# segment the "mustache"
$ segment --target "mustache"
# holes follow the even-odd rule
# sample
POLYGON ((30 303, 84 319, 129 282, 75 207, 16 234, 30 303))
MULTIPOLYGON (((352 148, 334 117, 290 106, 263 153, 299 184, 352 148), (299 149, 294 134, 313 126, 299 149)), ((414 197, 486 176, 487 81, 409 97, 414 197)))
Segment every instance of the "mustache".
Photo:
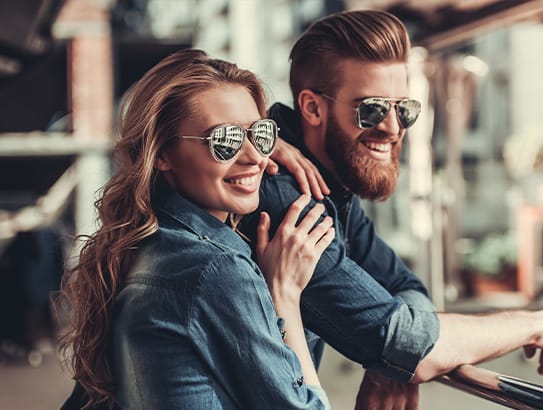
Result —
POLYGON ((391 137, 390 135, 385 132, 373 128, 362 131, 358 136, 357 139, 358 142, 363 142, 366 140, 371 140, 375 141, 388 142, 393 144, 402 140, 399 134, 391 137))

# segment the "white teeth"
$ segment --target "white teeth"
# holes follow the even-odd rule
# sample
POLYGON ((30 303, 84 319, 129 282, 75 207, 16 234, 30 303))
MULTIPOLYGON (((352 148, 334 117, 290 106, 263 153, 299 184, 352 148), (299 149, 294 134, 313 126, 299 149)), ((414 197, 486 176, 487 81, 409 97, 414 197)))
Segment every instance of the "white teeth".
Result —
POLYGON ((370 149, 382 152, 387 152, 390 150, 391 146, 391 144, 387 143, 366 142, 365 143, 364 141, 364 145, 370 149))
POLYGON ((257 176, 252 176, 254 177, 249 177, 237 179, 228 179, 227 181, 230 183, 241 185, 248 185, 253 184, 257 182, 257 176))

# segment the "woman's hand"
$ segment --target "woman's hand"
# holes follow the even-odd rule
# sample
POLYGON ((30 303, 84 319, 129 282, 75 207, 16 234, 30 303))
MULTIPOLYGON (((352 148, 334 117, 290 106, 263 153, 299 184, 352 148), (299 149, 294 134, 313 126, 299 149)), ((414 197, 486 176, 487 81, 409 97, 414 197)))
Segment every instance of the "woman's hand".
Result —
POLYGON ((293 175, 299 184, 302 193, 314 196, 318 200, 322 200, 324 196, 330 194, 330 190, 315 165, 301 153, 298 149, 278 137, 275 149, 269 161, 266 170, 270 175, 274 175, 278 170, 277 162, 286 167, 293 175))
POLYGON ((301 213, 310 201, 309 195, 301 195, 291 206, 272 240, 269 240, 270 219, 268 213, 262 212, 259 225, 257 229, 257 256, 260 267, 264 274, 274 302, 283 301, 295 302, 299 303, 301 293, 308 283, 313 273, 315 267, 322 253, 334 238, 335 231, 332 226, 333 220, 328 216, 315 226, 325 209, 324 205, 318 203, 311 209, 297 226, 295 225, 301 213))
POLYGON ((276 314, 284 319, 283 340, 296 354, 299 359, 305 383, 316 386, 320 386, 320 382, 314 366, 308 347, 300 311, 300 299, 301 293, 311 278, 315 267, 324 249, 331 243, 335 234, 331 218, 327 216, 321 222, 316 225, 324 210, 324 206, 320 204, 315 205, 296 227, 296 223, 301 213, 310 201, 310 195, 301 195, 291 206, 272 240, 269 240, 270 219, 268 214, 263 211, 257 231, 257 258, 265 277, 275 306, 276 314))

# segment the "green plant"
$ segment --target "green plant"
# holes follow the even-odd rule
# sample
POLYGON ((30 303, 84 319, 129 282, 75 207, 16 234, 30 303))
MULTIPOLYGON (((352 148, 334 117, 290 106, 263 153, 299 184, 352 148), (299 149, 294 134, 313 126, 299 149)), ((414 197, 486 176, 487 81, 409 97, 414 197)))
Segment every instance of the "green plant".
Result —
POLYGON ((491 234, 487 236, 476 246, 469 253, 465 254, 463 259, 464 267, 476 273, 492 276, 497 275, 505 271, 509 268, 516 265, 517 261, 517 242, 515 236, 510 234, 491 234))

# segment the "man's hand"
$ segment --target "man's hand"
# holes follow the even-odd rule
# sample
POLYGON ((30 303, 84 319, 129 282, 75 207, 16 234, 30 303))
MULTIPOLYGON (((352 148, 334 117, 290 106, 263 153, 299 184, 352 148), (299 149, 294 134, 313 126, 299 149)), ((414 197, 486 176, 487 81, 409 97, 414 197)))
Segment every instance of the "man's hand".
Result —
POLYGON ((386 377, 374 372, 366 371, 356 399, 355 410, 414 410, 418 409, 419 399, 418 385, 406 383, 402 383, 386 377))
MULTIPOLYGON (((525 355, 527 358, 531 358, 535 356, 538 352, 538 350, 535 346, 531 345, 528 345, 523 347, 525 355)), ((543 350, 539 350, 539 363, 537 371, 540 375, 543 375, 543 350)))
POLYGON ((322 200, 324 196, 330 194, 330 191, 324 180, 315 165, 308 159, 296 148, 279 138, 276 143, 276 147, 269 160, 266 172, 273 175, 278 171, 278 167, 277 162, 283 165, 293 174, 299 185, 302 193, 312 195, 318 200, 322 200))

